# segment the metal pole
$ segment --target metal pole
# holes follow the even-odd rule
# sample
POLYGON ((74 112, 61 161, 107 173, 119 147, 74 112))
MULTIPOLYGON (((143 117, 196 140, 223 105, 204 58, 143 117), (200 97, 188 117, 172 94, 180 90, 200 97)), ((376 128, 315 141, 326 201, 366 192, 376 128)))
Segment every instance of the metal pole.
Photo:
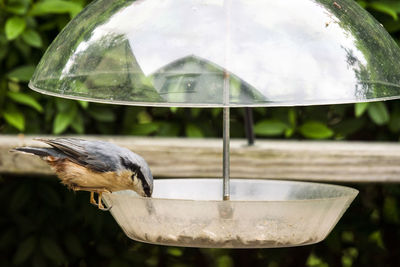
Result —
POLYGON ((229 65, 231 34, 231 0, 225 0, 224 3, 226 23, 225 49, 225 66, 223 86, 223 102, 224 106, 223 111, 223 200, 229 200, 230 198, 230 159, 230 111, 229 107, 230 103, 230 82, 229 65))
MULTIPOLYGON (((229 200, 230 198, 230 159, 230 110, 229 106, 227 106, 223 108, 223 200, 229 200)), ((229 98, 230 77, 229 73, 225 71, 224 74, 224 104, 229 105, 229 98)))
POLYGON ((228 107, 224 107, 223 112, 223 200, 229 200, 230 198, 230 176, 230 123, 230 108, 228 107))

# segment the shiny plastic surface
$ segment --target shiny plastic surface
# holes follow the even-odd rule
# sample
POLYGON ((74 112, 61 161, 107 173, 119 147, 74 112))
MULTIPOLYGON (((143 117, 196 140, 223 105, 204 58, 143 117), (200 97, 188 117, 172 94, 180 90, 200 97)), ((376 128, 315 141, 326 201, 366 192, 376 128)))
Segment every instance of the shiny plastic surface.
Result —
POLYGON ((103 195, 107 205, 111 207, 111 213, 127 235, 132 239, 148 243, 177 246, 237 248, 256 248, 297 246, 315 243, 324 239, 335 225, 357 194, 357 190, 347 187, 315 183, 263 180, 231 179, 231 201, 222 201, 221 195, 222 179, 163 179, 155 181, 153 197, 149 198, 140 197, 132 191, 122 191, 103 195))
POLYGON ((400 94, 400 49, 381 25, 353 0, 251 0, 141 0, 137 1, 121 0, 96 0, 71 21, 51 45, 41 61, 30 83, 31 88, 40 92, 64 97, 119 104, 165 106, 275 106, 343 103, 397 98, 400 94))

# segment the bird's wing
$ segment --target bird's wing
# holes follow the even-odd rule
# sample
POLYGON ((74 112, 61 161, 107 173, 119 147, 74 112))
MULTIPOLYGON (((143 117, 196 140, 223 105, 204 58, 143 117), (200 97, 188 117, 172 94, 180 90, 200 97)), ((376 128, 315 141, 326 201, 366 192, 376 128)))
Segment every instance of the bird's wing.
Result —
POLYGON ((78 164, 89 168, 95 171, 102 172, 115 171, 118 166, 115 162, 119 162, 119 159, 111 158, 118 153, 106 153, 115 148, 114 145, 108 144, 104 142, 98 141, 91 141, 74 138, 59 138, 55 139, 37 139, 59 150, 66 155, 68 159, 78 164))

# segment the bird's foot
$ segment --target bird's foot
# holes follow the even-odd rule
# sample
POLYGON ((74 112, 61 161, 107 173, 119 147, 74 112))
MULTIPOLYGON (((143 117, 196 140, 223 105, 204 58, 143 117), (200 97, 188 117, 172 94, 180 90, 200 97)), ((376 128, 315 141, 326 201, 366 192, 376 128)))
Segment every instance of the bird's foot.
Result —
POLYGON ((111 207, 106 207, 103 205, 102 196, 103 193, 111 193, 109 190, 105 189, 92 189, 90 192, 90 203, 98 207, 100 210, 107 211, 112 207, 110 206, 111 207), (96 202, 94 195, 94 193, 97 193, 98 195, 98 201, 96 202))
POLYGON ((98 205, 94 197, 94 193, 92 190, 90 193, 90 203, 96 206, 98 205))
MULTIPOLYGON (((103 192, 99 192, 98 195, 98 208, 101 210, 106 211, 110 210, 111 206, 107 207, 104 207, 103 203, 102 202, 102 196, 103 192)), ((109 192, 108 190, 107 192, 109 192)))
POLYGON ((102 199, 102 194, 105 193, 111 193, 110 191, 105 188, 86 187, 80 186, 74 184, 69 186, 72 190, 77 191, 89 191, 90 193, 90 203, 96 206, 100 209, 106 211, 108 211, 111 207, 111 206, 106 208, 103 204, 102 199), (94 195, 96 192, 98 195, 98 201, 96 202, 94 195))

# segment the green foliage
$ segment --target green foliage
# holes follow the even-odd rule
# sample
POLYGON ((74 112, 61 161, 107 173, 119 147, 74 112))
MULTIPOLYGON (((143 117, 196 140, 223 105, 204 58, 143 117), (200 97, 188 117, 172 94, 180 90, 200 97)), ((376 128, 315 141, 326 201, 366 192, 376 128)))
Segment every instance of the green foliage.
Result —
POLYGON ((11 81, 18 82, 28 82, 33 74, 35 69, 35 66, 31 65, 27 65, 25 66, 21 66, 12 70, 12 71, 7 74, 7 76, 11 81))
POLYGON ((356 103, 355 106, 355 116, 358 118, 362 116, 367 109, 369 104, 368 102, 364 103, 356 103))
POLYGON ((374 123, 378 125, 383 125, 389 122, 390 116, 390 115, 385 104, 382 102, 378 102, 374 103, 370 103, 368 106, 368 114, 374 123))
POLYGON ((5 33, 8 40, 13 40, 17 38, 24 30, 26 26, 26 21, 22 18, 16 16, 10 17, 12 18, 7 19, 5 26, 5 33))
POLYGON ((29 106, 33 108, 37 111, 39 112, 43 112, 43 109, 41 105, 37 102, 35 98, 34 98, 28 94, 24 94, 19 92, 8 91, 7 95, 9 98, 17 103, 29 106))
POLYGON ((299 129, 302 135, 309 138, 314 139, 325 139, 329 138, 333 135, 333 131, 323 123, 315 121, 309 121, 301 125, 299 129))
POLYGON ((39 48, 42 47, 42 39, 38 32, 35 32, 37 31, 30 29, 28 29, 22 33, 22 38, 24 42, 33 47, 39 48))
POLYGON ((258 122, 254 127, 254 131, 257 135, 266 136, 279 136, 284 134, 287 129, 289 129, 289 128, 287 124, 279 120, 273 119, 266 119, 268 120, 263 120, 258 122))
POLYGON ((32 7, 29 12, 29 15, 34 16, 41 16, 51 14, 61 14, 68 13, 72 18, 76 15, 81 11, 83 7, 80 3, 76 3, 72 1, 54 0, 50 0, 52 1, 40 1, 36 3, 33 4, 32 7))
MULTIPOLYGON (((59 99, 38 94, 28 89, 27 84, 33 73, 35 67, 47 47, 66 23, 89 3, 85 0, 1 0, 0 5, 0 87, 0 132, 9 134, 21 132, 34 134, 118 134, 164 136, 217 137, 222 135, 222 118, 221 109, 150 108, 113 106, 59 99)), ((400 129, 400 101, 377 103, 359 103, 354 105, 284 108, 254 108, 255 132, 258 138, 266 137, 271 138, 372 140, 398 140, 400 129)), ((400 11, 399 2, 394 0, 382 1, 357 1, 375 15, 398 42, 400 34, 400 22, 397 18, 400 11)), ((232 109, 232 137, 244 137, 243 114, 242 109, 232 109)))
POLYGON ((6 122, 11 125, 18 129, 18 130, 23 131, 25 130, 25 118, 24 114, 17 109, 13 104, 8 104, 3 112, 3 116, 6 122))

